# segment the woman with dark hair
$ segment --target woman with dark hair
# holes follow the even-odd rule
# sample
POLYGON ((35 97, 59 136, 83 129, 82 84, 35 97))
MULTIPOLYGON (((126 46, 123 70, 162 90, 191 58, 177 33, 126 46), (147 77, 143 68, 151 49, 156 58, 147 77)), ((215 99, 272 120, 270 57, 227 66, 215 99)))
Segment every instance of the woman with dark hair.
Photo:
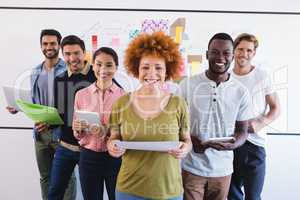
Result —
POLYGON ((125 54, 125 66, 128 72, 139 79, 141 86, 135 91, 125 95, 115 102, 110 118, 110 131, 111 135, 108 144, 108 149, 110 154, 115 157, 122 157, 122 165, 117 179, 116 196, 116 200, 144 200, 149 199, 182 200, 183 191, 180 164, 180 159, 186 156, 192 147, 189 132, 189 124, 187 107, 183 99, 170 93, 163 89, 164 82, 176 76, 181 63, 181 56, 177 45, 172 38, 161 32, 150 34, 142 34, 135 38, 129 45, 125 54), (130 150, 124 150, 116 145, 116 140, 131 141, 181 141, 181 146, 167 152, 130 150))
POLYGON ((112 105, 118 98, 124 94, 123 89, 118 86, 113 80, 113 76, 117 70, 118 62, 118 57, 116 52, 112 49, 108 47, 103 47, 94 52, 92 63, 94 73, 97 79, 96 82, 88 87, 78 91, 75 97, 74 110, 77 111, 85 111, 96 112, 100 115, 100 120, 99 124, 89 124, 84 121, 80 121, 75 114, 73 124, 74 135, 79 141, 81 148, 79 164, 79 170, 81 186, 84 199, 89 200, 102 200, 103 198, 104 181, 109 199, 114 200, 115 198, 115 188, 117 175, 121 164, 121 159, 112 157, 108 154, 106 144, 108 136, 106 127, 112 107, 112 105))

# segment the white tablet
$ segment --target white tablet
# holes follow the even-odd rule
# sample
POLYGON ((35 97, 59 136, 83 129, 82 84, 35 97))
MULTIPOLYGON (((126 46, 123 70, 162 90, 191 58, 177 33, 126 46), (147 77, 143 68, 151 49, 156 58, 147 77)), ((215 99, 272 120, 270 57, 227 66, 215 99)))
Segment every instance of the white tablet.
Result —
POLYGON ((21 100, 30 103, 32 103, 32 98, 30 89, 14 88, 16 87, 7 86, 3 86, 3 89, 6 100, 8 106, 12 107, 19 111, 21 111, 21 110, 18 105, 17 106, 16 100, 21 100))
POLYGON ((234 142, 235 140, 235 138, 230 136, 231 137, 218 137, 210 138, 204 142, 234 142))
POLYGON ((85 121, 90 125, 101 125, 101 123, 100 118, 98 113, 96 112, 82 111, 79 110, 75 111, 75 114, 78 120, 79 119, 81 121, 85 121))

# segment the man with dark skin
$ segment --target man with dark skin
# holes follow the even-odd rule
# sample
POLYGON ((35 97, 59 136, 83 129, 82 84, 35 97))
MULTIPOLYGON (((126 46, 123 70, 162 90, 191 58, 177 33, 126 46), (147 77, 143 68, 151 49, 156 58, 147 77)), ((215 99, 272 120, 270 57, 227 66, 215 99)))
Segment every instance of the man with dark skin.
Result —
POLYGON ((217 33, 210 39, 206 56, 209 64, 208 70, 201 74, 193 76, 181 82, 178 93, 185 98, 189 106, 191 121, 191 132, 193 149, 182 162, 183 170, 182 174, 184 189, 184 199, 189 200, 197 199, 198 200, 225 200, 227 195, 233 170, 232 164, 233 156, 232 150, 240 146, 245 142, 247 135, 248 119, 250 119, 250 109, 249 94, 247 90, 227 72, 233 59, 233 40, 227 33, 217 33), (229 137, 230 136, 234 138, 221 141, 207 139, 212 138, 229 137))

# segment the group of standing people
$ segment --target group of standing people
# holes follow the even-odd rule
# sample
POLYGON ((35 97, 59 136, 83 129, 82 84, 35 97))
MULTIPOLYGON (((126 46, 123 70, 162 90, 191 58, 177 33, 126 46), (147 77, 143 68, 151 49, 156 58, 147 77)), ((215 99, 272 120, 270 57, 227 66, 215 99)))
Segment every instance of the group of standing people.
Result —
MULTIPOLYGON (((102 47, 94 52, 91 65, 85 61, 85 46, 83 40, 73 34, 62 38, 58 31, 51 29, 41 31, 40 42, 45 60, 31 71, 31 90, 34 103, 56 107, 65 123, 60 126, 51 126, 42 122, 36 123, 34 127, 35 150, 40 176, 40 180, 43 200, 70 200, 76 197, 76 181, 73 171, 78 164, 81 187, 84 199, 89 200, 103 199, 104 182, 110 200, 144 200, 148 199, 179 200, 226 200, 259 200, 263 186, 265 171, 265 127, 279 116, 279 102, 269 76, 264 70, 253 65, 251 61, 255 55, 258 43, 254 35, 242 34, 233 41, 230 35, 223 33, 217 33, 209 41, 206 56, 208 63, 208 68, 205 72, 183 80, 179 85, 178 91, 172 93, 164 88, 165 81, 176 79, 182 62, 178 45, 171 37, 161 32, 150 34, 142 34, 133 39, 125 51, 124 66, 128 73, 139 80, 140 86, 133 92, 125 93, 121 85, 113 78, 119 65, 117 52, 108 47, 102 47), (167 152, 125 150, 116 145, 116 140, 129 141, 180 141, 180 146, 167 152), (78 119, 74 111, 79 110, 97 112, 100 117, 99 125, 93 125, 78 119), (226 141, 207 141, 212 137, 226 137, 231 135, 234 139, 226 141), (64 61, 59 58, 59 48, 61 48, 64 61), (235 60, 233 69, 229 71, 230 64, 235 60)), ((13 108, 8 107, 9 112, 16 113, 13 108)))

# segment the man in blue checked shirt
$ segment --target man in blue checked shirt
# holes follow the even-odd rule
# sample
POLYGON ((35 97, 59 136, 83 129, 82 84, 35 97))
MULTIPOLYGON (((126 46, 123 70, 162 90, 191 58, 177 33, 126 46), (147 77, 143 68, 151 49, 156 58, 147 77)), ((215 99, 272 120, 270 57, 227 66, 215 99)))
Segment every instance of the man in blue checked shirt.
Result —
MULTIPOLYGON (((40 40, 41 50, 45 57, 44 61, 35 67, 32 71, 30 76, 31 84, 31 91, 33 103, 54 107, 53 90, 53 85, 55 77, 67 70, 63 60, 59 58, 59 53, 61 38, 61 34, 57 31, 53 29, 45 29, 41 31, 40 40)), ((57 129, 50 127, 48 124, 41 122, 34 124, 34 141, 36 158, 40 175, 40 185, 43 200, 47 200, 48 189, 50 176, 50 171, 55 151, 58 144, 58 137, 59 137, 57 129)), ((76 197, 76 178, 73 176, 64 197, 65 200, 74 200, 76 197)), ((8 111, 14 115, 18 111, 11 107, 7 107, 8 111)))

